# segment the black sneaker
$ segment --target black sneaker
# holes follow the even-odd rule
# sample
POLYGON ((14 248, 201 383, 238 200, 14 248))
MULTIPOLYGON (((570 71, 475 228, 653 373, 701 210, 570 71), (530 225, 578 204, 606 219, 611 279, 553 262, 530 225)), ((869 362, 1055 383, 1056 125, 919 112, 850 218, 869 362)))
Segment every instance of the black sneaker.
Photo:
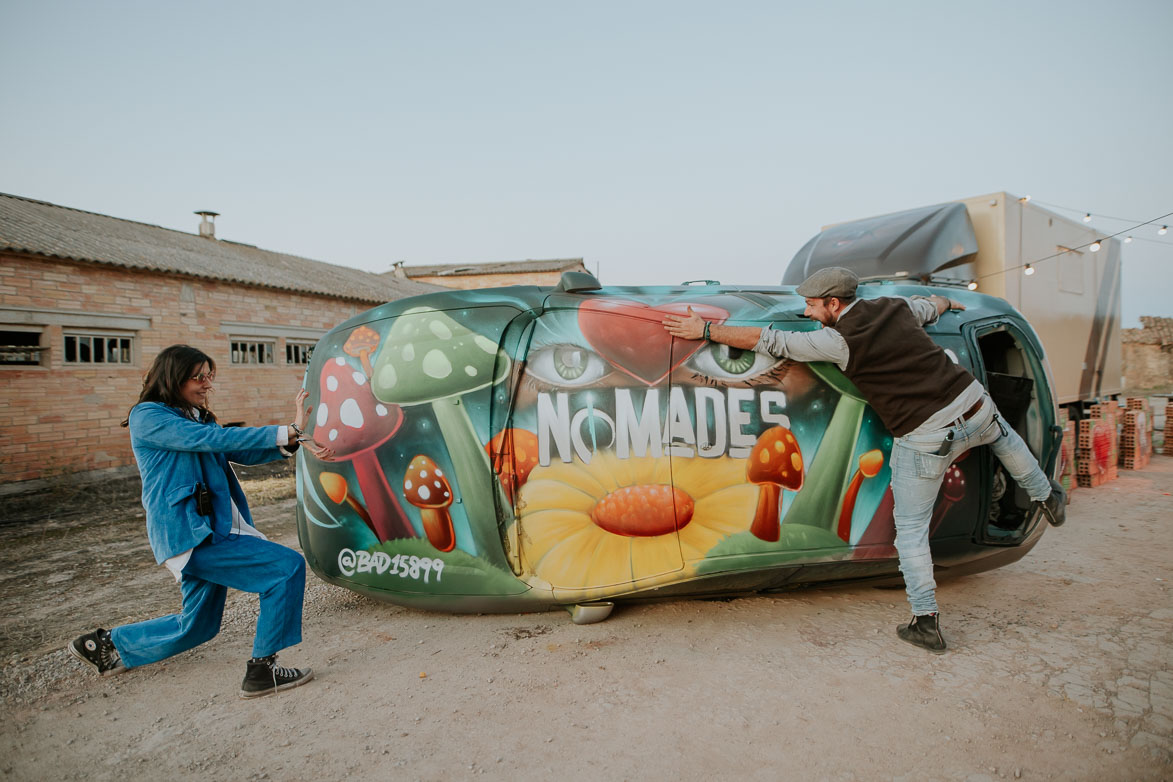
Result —
POLYGON ((124 672, 126 669, 110 637, 110 633, 101 627, 93 632, 81 636, 68 644, 67 649, 72 655, 92 667, 102 676, 111 676, 124 672))
POLYGON ((1040 508, 1044 516, 1052 526, 1058 527, 1065 523, 1066 493, 1061 484, 1051 478, 1050 483, 1052 491, 1050 495, 1044 500, 1036 503, 1040 508))
POLYGON ((939 628, 939 613, 934 613, 925 615, 915 616, 907 626, 898 626, 897 635, 903 640, 914 645, 925 649, 935 654, 943 654, 947 647, 939 628))
POLYGON ((285 668, 276 664, 276 654, 265 657, 250 659, 247 664, 246 673, 239 695, 243 698, 251 698, 264 696, 280 691, 298 687, 310 681, 313 677, 312 669, 285 668))

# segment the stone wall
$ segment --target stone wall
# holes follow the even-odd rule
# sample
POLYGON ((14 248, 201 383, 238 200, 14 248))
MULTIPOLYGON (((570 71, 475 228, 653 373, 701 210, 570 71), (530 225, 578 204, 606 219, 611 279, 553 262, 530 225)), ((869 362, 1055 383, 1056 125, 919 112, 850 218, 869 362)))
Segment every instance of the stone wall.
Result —
POLYGON ((1162 389, 1173 387, 1173 351, 1156 344, 1132 343, 1125 342, 1122 346, 1122 355, 1123 371, 1127 387, 1131 389, 1162 389))

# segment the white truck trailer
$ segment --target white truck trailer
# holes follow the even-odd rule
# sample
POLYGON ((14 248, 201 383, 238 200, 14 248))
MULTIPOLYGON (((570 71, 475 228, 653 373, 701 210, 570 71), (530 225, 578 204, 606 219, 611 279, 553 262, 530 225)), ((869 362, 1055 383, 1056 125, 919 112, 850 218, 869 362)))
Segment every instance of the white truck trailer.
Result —
POLYGON ((863 279, 921 280, 932 284, 965 286, 976 282, 978 291, 1005 299, 1025 316, 1041 339, 1055 380, 1057 402, 1061 405, 1083 405, 1123 391, 1120 326, 1121 243, 1087 224, 1067 219, 1008 193, 999 192, 937 205, 827 226, 798 252, 784 273, 783 284, 796 284, 812 272, 829 265, 853 268, 863 279), (1090 246, 1097 240, 1102 240, 1097 252, 1090 246))

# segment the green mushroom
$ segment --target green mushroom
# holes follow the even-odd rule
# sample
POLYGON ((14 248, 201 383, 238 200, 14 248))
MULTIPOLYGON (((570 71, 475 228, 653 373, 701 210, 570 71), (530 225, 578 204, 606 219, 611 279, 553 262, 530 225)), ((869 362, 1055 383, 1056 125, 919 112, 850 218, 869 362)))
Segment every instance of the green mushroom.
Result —
POLYGON ((487 453, 480 442, 462 401, 462 395, 496 384, 508 374, 511 360, 493 341, 459 323, 444 312, 427 307, 409 309, 396 319, 373 367, 372 392, 379 401, 407 407, 426 403, 431 405, 456 473, 457 491, 470 522, 471 533, 479 555, 508 571, 510 567, 503 554, 496 516, 496 507, 508 507, 491 467, 487 453), (492 513, 493 524, 476 523, 473 513, 492 513))
POLYGON ((833 365, 823 362, 813 362, 808 365, 813 373, 833 388, 841 395, 831 419, 826 428, 812 463, 807 471, 807 484, 795 497, 782 523, 809 525, 835 533, 834 544, 843 545, 837 534, 837 525, 846 489, 853 474, 852 456, 856 446, 867 404, 854 384, 833 365))

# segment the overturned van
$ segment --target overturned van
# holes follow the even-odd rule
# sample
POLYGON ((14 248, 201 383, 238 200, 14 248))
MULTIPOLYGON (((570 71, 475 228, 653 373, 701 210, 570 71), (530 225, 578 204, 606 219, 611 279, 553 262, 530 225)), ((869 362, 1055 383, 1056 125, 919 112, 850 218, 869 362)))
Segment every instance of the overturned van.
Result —
MULTIPOLYGON (((665 314, 692 310, 717 323, 809 331, 820 325, 803 317, 804 301, 791 287, 753 288, 707 284, 670 287, 604 288, 588 274, 567 273, 557 288, 520 287, 436 293, 386 304, 355 317, 329 332, 314 349, 306 380, 314 410, 309 433, 338 454, 330 463, 299 451, 297 484, 299 540, 312 569, 325 580, 391 602, 452 611, 520 611, 563 605, 579 622, 604 618, 614 601, 778 591, 821 582, 860 580, 899 582, 889 481, 892 437, 844 374, 830 364, 804 364, 713 343, 673 339, 660 324, 665 314)), ((946 294, 967 305, 926 328, 934 340, 987 386, 1005 417, 1021 434, 1049 475, 1055 474, 1059 445, 1053 387, 1041 347, 1029 324, 1002 299, 950 288, 946 294)), ((1046 525, 986 447, 958 459, 946 476, 931 522, 931 542, 939 576, 978 572, 1016 561, 1036 544, 1046 525)), ((859 286, 860 297, 927 295, 940 289, 876 281, 859 286)))

